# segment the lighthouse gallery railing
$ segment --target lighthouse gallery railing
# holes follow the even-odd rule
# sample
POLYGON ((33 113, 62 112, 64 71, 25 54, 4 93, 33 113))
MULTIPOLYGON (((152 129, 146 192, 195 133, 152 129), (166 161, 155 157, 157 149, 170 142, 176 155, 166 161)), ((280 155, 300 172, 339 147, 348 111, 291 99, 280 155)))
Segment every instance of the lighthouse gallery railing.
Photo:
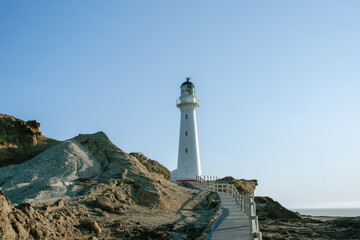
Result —
POLYGON ((196 176, 196 180, 202 185, 207 188, 213 191, 227 193, 232 195, 235 199, 236 203, 240 210, 249 216, 250 232, 250 240, 262 240, 262 235, 260 231, 259 232, 258 216, 256 216, 256 204, 254 200, 254 196, 251 194, 244 195, 239 193, 237 189, 233 184, 225 183, 217 183, 218 177, 206 176, 196 176))
POLYGON ((178 98, 176 101, 176 105, 185 104, 189 103, 192 104, 190 103, 200 104, 200 99, 196 97, 192 97, 194 98, 191 100, 194 100, 189 102, 185 101, 182 101, 181 98, 178 98))

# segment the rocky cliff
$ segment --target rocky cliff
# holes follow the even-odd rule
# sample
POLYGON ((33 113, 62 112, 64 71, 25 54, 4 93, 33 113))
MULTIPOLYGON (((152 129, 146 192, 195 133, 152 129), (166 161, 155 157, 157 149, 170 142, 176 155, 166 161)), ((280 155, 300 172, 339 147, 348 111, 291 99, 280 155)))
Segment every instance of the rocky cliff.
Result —
POLYGON ((33 121, 24 121, 11 116, 0 113, 0 167, 15 164, 21 163, 37 155, 52 146, 59 142, 57 141, 46 137, 39 131, 40 123, 33 121))

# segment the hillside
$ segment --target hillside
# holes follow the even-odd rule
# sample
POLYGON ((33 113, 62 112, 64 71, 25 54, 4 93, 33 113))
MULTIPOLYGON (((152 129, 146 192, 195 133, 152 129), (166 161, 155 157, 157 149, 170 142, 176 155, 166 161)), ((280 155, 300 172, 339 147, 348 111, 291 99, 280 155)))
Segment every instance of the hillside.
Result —
POLYGON ((36 156, 22 163, 6 166, 0 168, 0 232, 0 239, 88 239, 92 237, 106 239, 201 239, 206 233, 218 211, 218 194, 182 187, 167 180, 161 173, 156 171, 161 165, 152 160, 145 160, 146 156, 141 156, 141 160, 123 151, 113 144, 102 131, 94 134, 83 134, 51 146, 36 156), (156 164, 156 170, 152 164, 156 164))

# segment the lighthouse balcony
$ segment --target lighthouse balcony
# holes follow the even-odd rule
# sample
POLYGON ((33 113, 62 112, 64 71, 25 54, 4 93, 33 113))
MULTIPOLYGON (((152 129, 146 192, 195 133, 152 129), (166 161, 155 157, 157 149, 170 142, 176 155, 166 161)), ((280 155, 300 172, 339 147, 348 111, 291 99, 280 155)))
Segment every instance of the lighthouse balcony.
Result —
POLYGON ((183 105, 188 104, 196 105, 196 107, 199 107, 200 105, 200 99, 194 96, 188 95, 190 96, 184 96, 177 99, 176 102, 177 107, 179 107, 183 105))

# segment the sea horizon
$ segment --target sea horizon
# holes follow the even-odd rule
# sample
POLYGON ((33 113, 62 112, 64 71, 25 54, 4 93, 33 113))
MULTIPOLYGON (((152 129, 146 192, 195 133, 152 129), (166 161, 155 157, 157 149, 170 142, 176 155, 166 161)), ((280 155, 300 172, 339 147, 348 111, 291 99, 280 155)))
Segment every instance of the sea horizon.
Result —
POLYGON ((339 217, 359 217, 360 215, 360 208, 305 208, 301 209, 291 209, 292 211, 300 213, 302 215, 320 216, 339 217))

